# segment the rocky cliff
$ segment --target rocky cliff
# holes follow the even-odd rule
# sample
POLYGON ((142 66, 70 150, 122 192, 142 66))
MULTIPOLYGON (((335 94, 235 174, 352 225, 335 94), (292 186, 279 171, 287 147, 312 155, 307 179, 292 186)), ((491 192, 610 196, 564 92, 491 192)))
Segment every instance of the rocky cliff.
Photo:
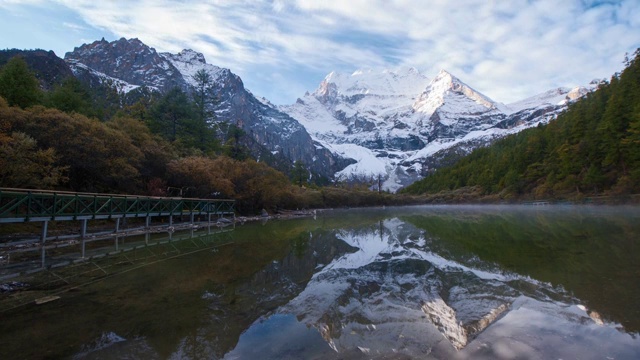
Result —
POLYGON ((212 94, 215 100, 211 109, 216 113, 216 121, 237 125, 248 135, 244 142, 251 150, 254 157, 267 161, 281 168, 288 166, 299 160, 305 163, 313 173, 330 178, 337 171, 349 163, 348 159, 340 159, 320 144, 312 139, 304 127, 296 120, 266 101, 258 99, 244 87, 242 80, 228 69, 221 68, 207 63, 203 55, 191 50, 183 50, 177 54, 159 53, 136 39, 122 39, 112 42, 103 40, 83 45, 66 54, 65 59, 78 75, 90 72, 97 78, 108 79, 125 92, 142 87, 163 93, 177 86, 188 93, 193 91, 195 83, 193 76, 199 70, 205 70, 213 79, 212 94))

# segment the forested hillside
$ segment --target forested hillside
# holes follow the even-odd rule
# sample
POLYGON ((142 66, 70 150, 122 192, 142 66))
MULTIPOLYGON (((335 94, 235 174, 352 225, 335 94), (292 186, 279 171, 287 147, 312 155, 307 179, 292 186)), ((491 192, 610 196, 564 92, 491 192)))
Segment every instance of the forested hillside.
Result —
MULTIPOLYGON (((176 88, 164 94, 138 92, 138 98, 127 98, 108 86, 90 87, 72 76, 64 78, 47 75, 47 85, 18 53, 0 68, 0 186, 168 196, 235 198, 242 213, 255 213, 263 209, 289 209, 313 207, 402 204, 433 200, 433 194, 464 194, 465 200, 480 196, 492 199, 566 198, 603 194, 622 195, 640 192, 640 50, 633 59, 626 59, 626 68, 587 96, 573 104, 554 121, 500 140, 490 147, 478 149, 451 167, 440 170, 404 190, 407 195, 431 195, 427 197, 398 196, 345 186, 319 187, 308 182, 310 176, 304 164, 298 161, 288 175, 252 158, 242 143, 243 131, 233 126, 206 124, 201 99, 176 88)), ((443 196, 444 201, 456 200, 456 196, 443 196)))
POLYGON ((578 196, 603 194, 620 195, 640 192, 640 48, 631 59, 625 59, 626 67, 622 73, 614 75, 609 82, 601 85, 599 89, 573 104, 553 122, 505 138, 486 148, 478 149, 454 165, 440 170, 405 189, 404 193, 417 194, 446 192, 463 188, 474 188, 482 195, 493 195, 502 198, 570 198, 578 196))
POLYGON ((156 94, 141 97, 136 102, 126 101, 116 92, 105 87, 94 89, 87 87, 73 77, 57 80, 49 90, 43 87, 33 71, 20 56, 14 56, 0 70, 0 187, 32 188, 164 196, 234 198, 241 213, 256 213, 264 209, 291 209, 312 207, 374 205, 390 204, 400 200, 388 194, 381 194, 364 189, 320 188, 308 183, 309 175, 304 166, 297 166, 291 174, 285 174, 251 158, 239 140, 244 135, 241 130, 232 126, 221 128, 206 124, 203 120, 203 108, 197 97, 198 93, 188 94, 176 88, 164 95, 156 94))

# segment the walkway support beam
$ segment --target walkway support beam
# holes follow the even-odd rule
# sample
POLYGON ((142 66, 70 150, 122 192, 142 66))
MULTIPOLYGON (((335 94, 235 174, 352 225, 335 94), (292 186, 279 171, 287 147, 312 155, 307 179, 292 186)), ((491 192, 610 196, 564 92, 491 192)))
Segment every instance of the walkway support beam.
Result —
POLYGON ((41 245, 41 262, 42 268, 45 268, 45 243, 47 235, 48 229, 48 221, 44 221, 42 225, 42 229, 40 241, 41 245))

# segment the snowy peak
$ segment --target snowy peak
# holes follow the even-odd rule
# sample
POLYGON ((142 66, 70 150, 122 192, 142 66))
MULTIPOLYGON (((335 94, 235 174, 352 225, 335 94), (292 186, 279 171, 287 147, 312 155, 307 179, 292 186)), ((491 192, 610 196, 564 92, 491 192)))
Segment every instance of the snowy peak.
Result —
POLYGON ((452 124, 462 117, 466 117, 470 115, 479 115, 495 110, 499 110, 501 106, 486 96, 475 90, 445 70, 441 70, 411 106, 416 113, 420 113, 430 117, 436 115, 434 121, 444 122, 448 125, 452 124))
POLYGON ((534 109, 542 107, 555 106, 564 106, 570 102, 574 101, 590 92, 591 90, 585 87, 579 86, 571 89, 564 87, 555 88, 531 97, 509 104, 506 106, 510 113, 513 113, 521 111, 525 109, 534 109))
POLYGON ((206 70, 211 76, 213 81, 217 81, 225 73, 231 73, 227 70, 210 64, 207 64, 203 54, 189 49, 185 49, 176 54, 166 53, 160 53, 160 56, 167 60, 172 65, 181 73, 185 81, 194 87, 196 84, 194 77, 199 70, 206 70))
POLYGON ((442 83, 446 84, 451 87, 455 84, 459 85, 463 84, 460 80, 447 71, 443 69, 441 69, 434 79, 431 82, 432 84, 437 83, 442 83))
POLYGON ((403 68, 394 70, 388 69, 372 69, 368 68, 356 70, 350 75, 334 72, 328 74, 314 93, 317 98, 323 98, 340 96, 349 97, 361 95, 393 96, 414 95, 420 92, 428 82, 427 76, 422 75, 416 68, 403 68))
POLYGON ((570 91, 570 88, 561 87, 559 88, 555 88, 516 102, 506 105, 510 110, 514 112, 529 108, 536 108, 541 106, 554 105, 558 105, 565 100, 567 95, 570 91))
POLYGON ((122 38, 116 41, 108 42, 103 39, 95 42, 77 47, 71 52, 66 53, 65 58, 67 62, 81 63, 92 69, 111 77, 122 80, 133 85, 152 87, 164 91, 177 86, 182 88, 185 84, 179 71, 153 49, 137 39, 128 39, 122 38))
MULTIPOLYGON (((394 191, 420 178, 464 154, 479 146, 483 146, 500 137, 553 119, 567 104, 584 95, 591 88, 557 89, 509 106, 496 102, 469 86, 449 72, 441 70, 431 81, 413 67, 397 70, 360 69, 350 74, 329 73, 312 94, 306 94, 294 104, 280 108, 303 125, 314 139, 339 157, 353 162, 333 175, 337 181, 358 181, 369 183, 374 179, 385 189, 394 191)), ((600 82, 595 81, 593 87, 600 82)))
POLYGON ((526 109, 534 109, 551 106, 565 106, 570 103, 577 100, 590 92, 594 91, 606 80, 594 79, 586 86, 577 86, 572 88, 562 87, 556 88, 507 105, 506 106, 509 113, 514 113, 526 109))
POLYGON ((473 89, 457 78, 445 70, 441 70, 417 99, 412 106, 415 111, 427 115, 433 114, 439 110, 445 113, 461 115, 472 114, 479 114, 499 108, 498 104, 486 96, 473 89))
POLYGON ((331 73, 321 82, 318 88, 314 93, 314 95, 321 103, 326 104, 335 101, 337 97, 338 93, 338 89, 336 84, 331 81, 331 77, 334 73, 331 73))
POLYGON ((337 180, 355 181, 371 179, 388 179, 382 186, 386 189, 396 190, 402 185, 415 181, 421 174, 421 164, 405 164, 405 160, 431 142, 435 145, 436 140, 451 141, 455 138, 461 138, 470 132, 485 130, 503 120, 504 116, 499 110, 499 106, 489 98, 476 91, 448 72, 442 70, 432 81, 413 67, 394 70, 361 69, 349 74, 333 72, 327 75, 315 92, 300 99, 294 105, 280 108, 300 122, 315 139, 341 158, 349 159, 354 162, 335 174, 337 180))
POLYGON ((568 92, 566 96, 565 103, 567 102, 576 100, 587 94, 590 90, 584 87, 580 86, 579 86, 572 89, 568 92))
POLYGON ((451 92, 466 96, 468 98, 474 101, 478 104, 490 109, 495 109, 498 107, 496 103, 488 97, 473 89, 455 77, 443 70, 442 69, 441 74, 447 74, 443 77, 448 80, 450 77, 450 90, 451 92))
POLYGON ((162 53, 161 55, 169 57, 175 61, 183 62, 195 65, 199 64, 203 65, 207 63, 203 54, 190 49, 185 49, 177 54, 162 53))

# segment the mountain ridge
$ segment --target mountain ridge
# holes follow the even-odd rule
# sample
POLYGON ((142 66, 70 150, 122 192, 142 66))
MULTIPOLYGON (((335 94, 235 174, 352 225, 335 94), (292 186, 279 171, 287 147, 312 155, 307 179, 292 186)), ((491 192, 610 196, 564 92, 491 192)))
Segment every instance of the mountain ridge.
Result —
POLYGON ((211 77, 215 102, 210 108, 216 115, 216 121, 236 125, 246 133, 246 143, 255 158, 277 164, 292 163, 302 160, 317 176, 330 177, 347 160, 335 159, 332 153, 313 141, 304 128, 296 120, 281 112, 275 107, 257 99, 252 93, 245 89, 241 78, 229 70, 207 63, 203 55, 187 48, 176 54, 160 53, 138 40, 122 38, 112 42, 102 40, 80 46, 65 55, 65 60, 76 68, 86 67, 111 78, 127 82, 130 86, 122 85, 121 88, 132 89, 143 87, 163 93, 177 87, 188 93, 193 92, 195 83, 193 76, 198 70, 205 70, 211 77))
POLYGON ((594 89, 600 82, 595 81, 584 87, 558 88, 506 105, 490 98, 443 69, 431 79, 412 66, 394 69, 359 69, 349 74, 330 72, 313 92, 308 92, 293 104, 277 106, 264 99, 258 98, 245 88, 241 78, 228 69, 207 63, 204 55, 190 49, 185 49, 175 54, 158 52, 138 39, 121 39, 110 42, 103 39, 84 44, 65 54, 65 60, 72 73, 86 83, 111 86, 121 94, 157 92, 164 93, 176 87, 188 93, 194 92, 194 73, 203 69, 213 78, 215 102, 210 109, 219 121, 236 125, 245 132, 245 144, 257 160, 279 165, 279 169, 287 172, 296 161, 302 161, 315 175, 335 181, 357 182, 395 192, 432 172, 444 163, 449 163, 478 147, 487 145, 497 139, 553 119, 571 103, 594 89))
POLYGON ((441 151, 440 158, 449 156, 446 152, 467 153, 473 148, 486 145, 496 139, 532 126, 550 121, 571 102, 591 91, 598 83, 593 81, 590 87, 564 88, 554 89, 509 105, 494 101, 443 69, 432 80, 414 68, 407 68, 404 72, 387 69, 379 70, 358 70, 349 75, 333 71, 325 77, 314 92, 308 92, 294 104, 279 107, 304 125, 312 137, 339 156, 349 158, 355 161, 350 167, 339 171, 336 176, 342 180, 363 181, 374 185, 384 180, 381 187, 386 190, 395 191, 426 175, 438 165, 429 159, 441 151))
MULTIPOLYGON (((605 194, 612 196, 635 194, 640 188, 640 153, 637 146, 640 142, 640 119, 637 105, 640 101, 640 49, 633 60, 628 60, 623 71, 614 75, 608 83, 591 82, 599 87, 581 100, 574 103, 554 121, 545 126, 536 127, 499 141, 489 148, 477 150, 463 160, 407 187, 406 192, 416 194, 428 192, 457 191, 464 187, 479 189, 481 195, 503 198, 563 199, 605 194)), ((574 91, 561 90, 557 93, 568 101, 586 91, 578 89, 574 91)))

